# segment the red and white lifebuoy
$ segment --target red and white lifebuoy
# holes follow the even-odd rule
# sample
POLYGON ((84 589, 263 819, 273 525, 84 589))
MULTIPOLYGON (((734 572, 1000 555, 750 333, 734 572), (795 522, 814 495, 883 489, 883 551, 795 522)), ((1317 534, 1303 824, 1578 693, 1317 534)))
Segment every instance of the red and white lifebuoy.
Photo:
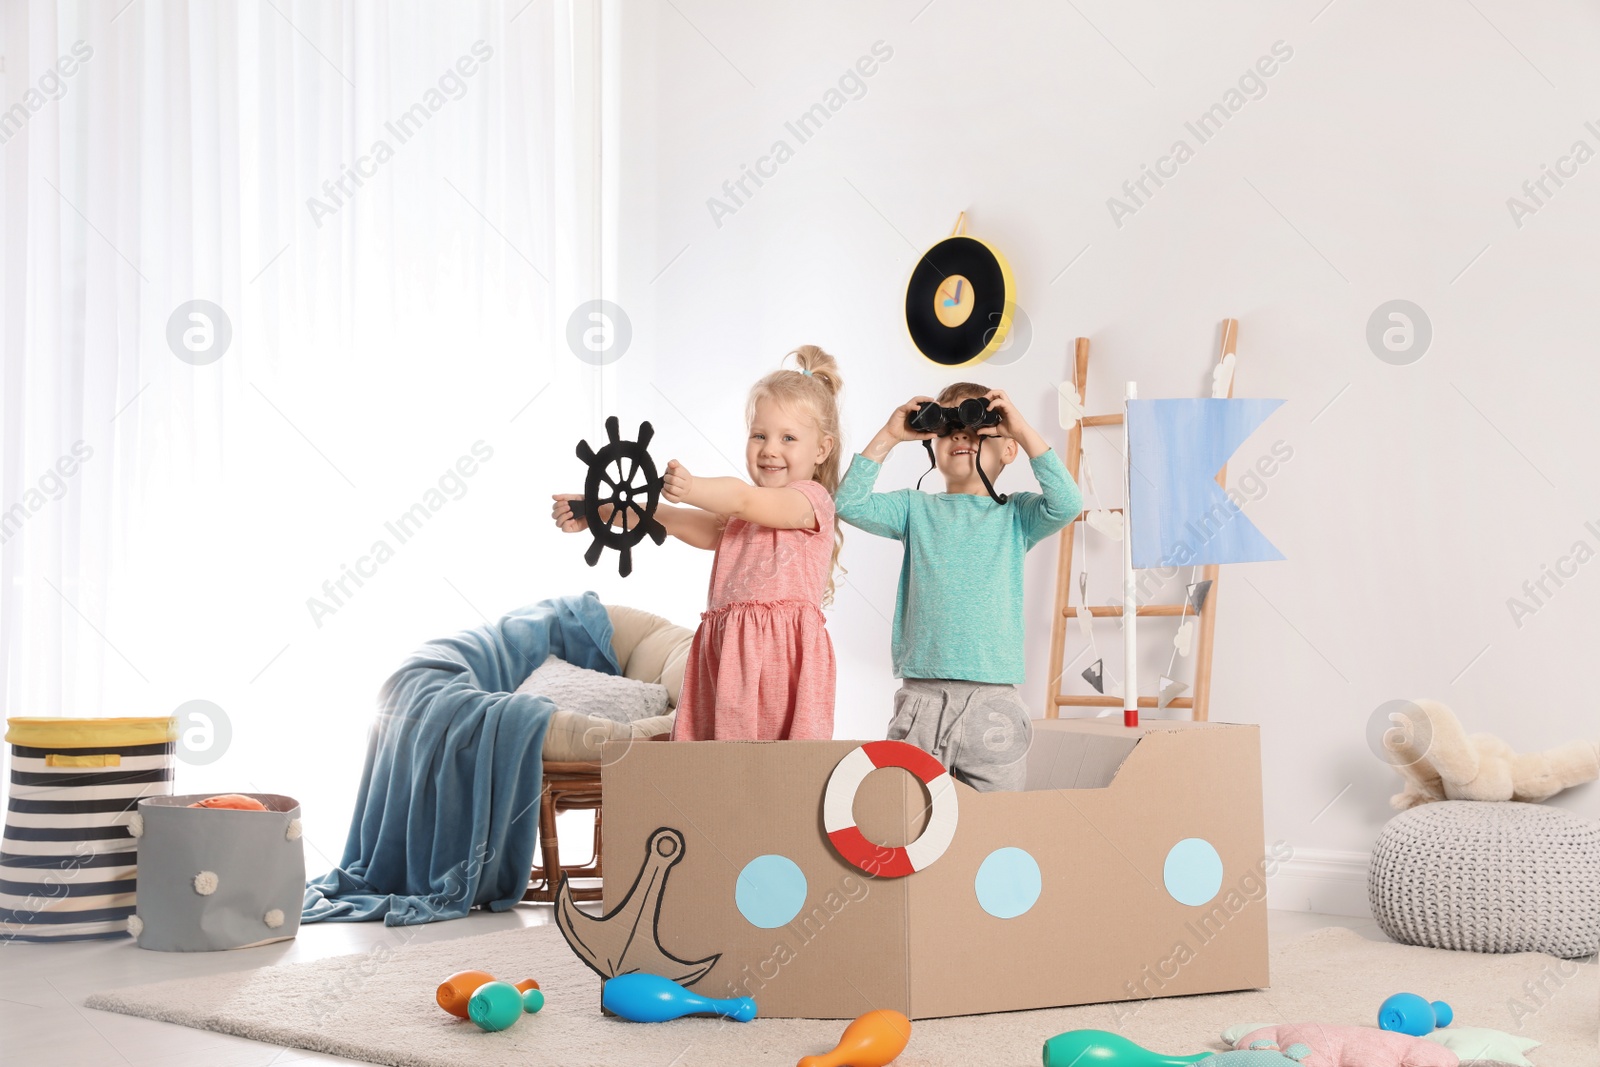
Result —
POLYGON ((935 758, 919 748, 904 741, 886 740, 865 743, 842 758, 830 775, 824 797, 824 828, 832 845, 847 862, 870 874, 882 877, 902 877, 928 867, 944 853, 953 839, 958 817, 956 790, 948 772, 935 758), (931 799, 929 820, 921 835, 906 846, 885 846, 869 841, 854 824, 853 803, 863 781, 873 770, 897 766, 915 775, 924 783, 931 799))

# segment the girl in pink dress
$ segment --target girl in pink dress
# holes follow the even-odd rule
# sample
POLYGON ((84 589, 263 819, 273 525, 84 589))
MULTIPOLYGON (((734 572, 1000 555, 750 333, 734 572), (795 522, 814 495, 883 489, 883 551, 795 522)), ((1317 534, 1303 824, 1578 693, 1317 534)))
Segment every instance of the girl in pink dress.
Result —
POLYGON ((664 499, 713 518, 718 534, 706 545, 716 550, 706 609, 691 648, 673 733, 674 740, 751 740, 830 739, 834 728, 835 658, 821 608, 831 602, 840 538, 832 497, 839 484, 840 431, 837 398, 841 383, 835 359, 814 345, 793 352, 798 370, 777 370, 754 385, 747 403, 747 468, 753 485, 739 479, 694 477, 674 459, 665 471, 664 499))
MULTIPOLYGON (((666 466, 664 500, 687 507, 659 507, 656 516, 669 533, 690 544, 716 551, 706 608, 692 644, 672 735, 675 740, 750 740, 831 739, 833 726, 836 663, 821 608, 832 600, 832 577, 841 539, 831 498, 839 483, 839 422, 837 398, 841 383, 834 358, 813 345, 792 352, 799 370, 778 370, 754 385, 747 404, 747 467, 752 484, 733 477, 696 477, 674 459, 666 466)), ((557 497, 553 516, 563 529, 584 529, 571 516, 565 497, 557 497)))

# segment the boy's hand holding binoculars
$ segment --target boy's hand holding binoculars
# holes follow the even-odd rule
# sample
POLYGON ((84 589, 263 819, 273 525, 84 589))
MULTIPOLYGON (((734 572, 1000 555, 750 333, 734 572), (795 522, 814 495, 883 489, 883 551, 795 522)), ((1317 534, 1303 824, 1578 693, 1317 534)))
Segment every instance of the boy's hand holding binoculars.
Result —
POLYGON ((917 412, 933 402, 932 397, 918 396, 895 409, 884 425, 862 451, 862 455, 875 462, 881 463, 896 444, 908 441, 929 440, 937 436, 937 432, 924 432, 912 428, 912 421, 917 412))
POLYGON ((925 396, 917 396, 899 407, 893 412, 884 427, 884 431, 898 441, 912 441, 928 439, 937 436, 936 432, 925 432, 913 428, 914 417, 924 405, 934 403, 933 398, 925 396))
POLYGON ((1025 419, 1004 390, 994 389, 987 394, 988 410, 991 415, 998 414, 999 420, 997 425, 998 435, 1013 438, 1029 457, 1037 457, 1050 449, 1050 444, 1025 419))

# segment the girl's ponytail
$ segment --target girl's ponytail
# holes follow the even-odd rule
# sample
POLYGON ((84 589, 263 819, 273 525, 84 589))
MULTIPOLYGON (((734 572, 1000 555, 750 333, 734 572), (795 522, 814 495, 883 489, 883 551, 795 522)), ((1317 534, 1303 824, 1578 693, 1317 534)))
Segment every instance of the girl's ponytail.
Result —
POLYGON ((816 345, 803 345, 791 353, 801 373, 811 377, 822 383, 831 395, 836 399, 842 388, 842 381, 839 374, 837 361, 834 357, 816 345))

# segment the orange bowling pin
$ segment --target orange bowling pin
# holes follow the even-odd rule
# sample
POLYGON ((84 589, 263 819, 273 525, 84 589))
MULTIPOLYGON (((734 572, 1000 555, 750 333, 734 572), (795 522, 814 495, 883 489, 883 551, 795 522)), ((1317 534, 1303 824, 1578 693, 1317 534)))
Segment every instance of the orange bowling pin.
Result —
POLYGON ((846 1028, 838 1045, 825 1055, 801 1057, 796 1067, 883 1067, 891 1062, 906 1048, 911 1032, 911 1024, 905 1015, 893 1010, 873 1010, 859 1017, 846 1028))
MULTIPOLYGON (((453 974, 437 987, 436 998, 438 1005, 450 1014, 462 1019, 469 1019, 469 1006, 471 995, 481 986, 495 980, 493 976, 483 971, 469 970, 453 974)), ((514 984, 520 992, 540 988, 536 980, 527 979, 514 984)))

